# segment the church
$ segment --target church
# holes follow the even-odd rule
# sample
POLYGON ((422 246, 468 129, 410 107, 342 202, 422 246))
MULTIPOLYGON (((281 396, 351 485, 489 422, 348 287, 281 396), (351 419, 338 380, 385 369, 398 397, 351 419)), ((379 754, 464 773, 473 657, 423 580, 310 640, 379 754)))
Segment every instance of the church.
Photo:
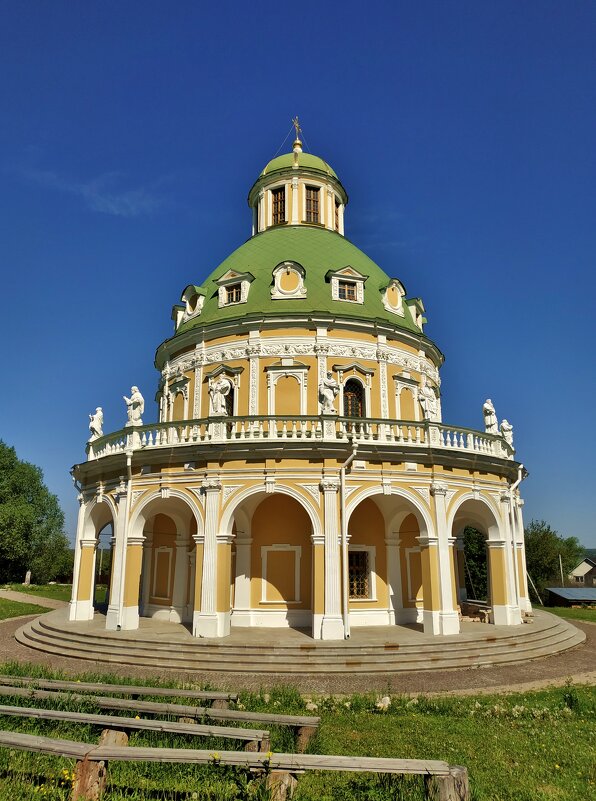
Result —
POLYGON ((445 357, 425 333, 425 306, 420 298, 409 295, 399 276, 388 274, 348 239, 348 194, 329 163, 303 150, 298 123, 292 152, 271 159, 248 192, 253 235, 198 283, 186 286, 172 312, 174 333, 156 349, 158 422, 146 424, 143 388, 133 387, 125 401, 129 419, 120 431, 103 433, 101 408, 91 418, 87 460, 72 469, 80 500, 70 621, 93 620, 97 545, 100 531, 112 526, 112 561, 105 629, 114 631, 138 629, 141 617, 185 625, 195 638, 226 638, 234 628, 292 628, 306 630, 314 640, 345 640, 356 627, 418 625, 426 635, 457 635, 467 606, 463 533, 471 525, 485 537, 488 577, 484 622, 516 627, 530 610, 526 577, 520 484, 525 472, 515 457, 511 424, 498 420, 490 399, 485 402, 483 431, 452 425, 442 420, 440 368, 445 357))

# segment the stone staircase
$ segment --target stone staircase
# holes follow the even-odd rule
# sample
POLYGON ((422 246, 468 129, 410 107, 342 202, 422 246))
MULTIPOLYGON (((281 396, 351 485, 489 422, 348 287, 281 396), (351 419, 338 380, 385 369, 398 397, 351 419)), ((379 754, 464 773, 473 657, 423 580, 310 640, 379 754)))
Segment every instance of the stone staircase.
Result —
POLYGON ((533 624, 506 628, 475 623, 463 625, 462 634, 446 637, 429 637, 411 627, 383 627, 382 631, 370 629, 353 629, 351 640, 336 642, 315 641, 303 633, 285 629, 234 629, 231 636, 222 640, 194 639, 183 626, 152 626, 151 620, 136 631, 108 632, 103 627, 103 617, 87 624, 68 622, 66 610, 57 610, 26 623, 15 634, 18 642, 31 648, 69 658, 182 671, 299 675, 310 674, 376 674, 495 666, 523 662, 558 653, 581 644, 586 635, 566 621, 541 611, 537 613, 533 624))

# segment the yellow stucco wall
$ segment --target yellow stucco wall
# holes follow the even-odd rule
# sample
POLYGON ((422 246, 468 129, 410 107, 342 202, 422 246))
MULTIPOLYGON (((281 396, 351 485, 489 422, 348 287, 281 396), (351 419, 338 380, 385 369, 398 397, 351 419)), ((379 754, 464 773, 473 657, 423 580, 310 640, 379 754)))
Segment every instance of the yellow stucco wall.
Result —
POLYGON ((384 519, 377 505, 372 499, 368 498, 361 502, 356 508, 350 518, 348 526, 349 542, 350 546, 362 545, 373 546, 375 550, 376 594, 377 600, 350 600, 349 605, 352 609, 386 608, 388 604, 387 571, 387 565, 385 539, 385 526, 384 519))
MULTIPOLYGON (((300 602, 291 604, 291 608, 304 609, 311 609, 311 524, 307 513, 293 498, 279 494, 274 494, 261 502, 254 513, 252 520, 251 535, 253 540, 251 552, 251 607, 256 608, 263 606, 277 608, 285 608, 289 605, 284 600, 271 604, 262 604, 262 547, 274 545, 300 546, 300 602)), ((290 575, 287 561, 282 565, 283 560, 277 560, 275 554, 289 552, 279 551, 268 551, 267 557, 268 567, 267 584, 272 586, 266 587, 265 598, 279 597, 289 599, 294 597, 294 578, 290 575), (274 554, 272 561, 281 571, 277 576, 270 570, 269 561, 271 554, 274 554)))
POLYGON ((490 600, 492 604, 503 605, 507 603, 505 560, 505 550, 502 548, 497 548, 491 547, 488 552, 488 556, 490 579, 490 600))
POLYGON ((124 606, 127 607, 138 605, 142 558, 142 544, 127 545, 125 578, 124 593, 124 606))
POLYGON ((76 600, 90 600, 91 596, 93 573, 93 568, 94 548, 90 547, 86 547, 81 549, 81 556, 77 589, 76 600))
POLYGON ((422 576, 419 552, 415 551, 407 553, 407 549, 418 548, 419 527, 415 516, 411 513, 404 520, 400 527, 399 533, 400 543, 400 569, 402 584, 402 603, 404 608, 412 608, 418 605, 416 601, 422 602, 422 576), (410 600, 408 592, 408 567, 409 571, 412 595, 410 600))

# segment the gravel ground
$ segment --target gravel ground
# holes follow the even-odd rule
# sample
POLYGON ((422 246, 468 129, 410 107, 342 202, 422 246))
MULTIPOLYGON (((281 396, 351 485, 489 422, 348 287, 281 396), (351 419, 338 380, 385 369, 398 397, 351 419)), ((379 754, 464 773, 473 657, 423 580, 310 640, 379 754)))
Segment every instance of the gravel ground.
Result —
MULTIPOLYGON (((485 668, 408 672, 391 675, 356 674, 336 674, 325 676, 295 676, 228 672, 215 674, 172 671, 167 673, 168 677, 208 684, 224 689, 257 689, 276 684, 292 684, 304 692, 337 694, 370 691, 380 691, 404 694, 429 693, 447 694, 499 693, 561 685, 570 679, 575 683, 596 684, 596 624, 574 621, 574 625, 586 633, 586 641, 581 645, 562 653, 520 664, 485 668)), ((98 672, 139 678, 150 677, 164 677, 164 669, 138 668, 132 666, 60 657, 20 645, 14 638, 14 632, 32 617, 12 618, 0 623, 0 663, 14 661, 44 665, 71 674, 98 672)))

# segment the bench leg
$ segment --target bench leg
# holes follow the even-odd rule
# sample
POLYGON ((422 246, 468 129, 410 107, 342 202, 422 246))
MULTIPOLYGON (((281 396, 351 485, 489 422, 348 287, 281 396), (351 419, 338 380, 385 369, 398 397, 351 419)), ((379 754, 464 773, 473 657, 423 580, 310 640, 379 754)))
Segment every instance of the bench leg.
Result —
POLYGON ((296 748, 298 753, 304 753, 310 740, 317 731, 317 727, 302 726, 297 729, 296 738, 296 748))
POLYGON ((429 801, 470 801, 470 795, 467 768, 459 766, 451 766, 449 776, 425 776, 425 798, 429 801))
POLYGON ((215 699, 212 704, 210 708, 217 709, 229 709, 229 703, 227 700, 223 699, 215 699))
POLYGON ((297 778, 292 774, 285 771, 272 771, 267 777, 266 786, 270 793, 270 801, 286 801, 287 798, 292 798, 297 784, 297 778))
MULTIPOLYGON (((85 759, 77 762, 71 797, 72 801, 98 801, 102 796, 107 780, 107 763, 103 761, 93 761, 85 759)), ((128 746, 128 735, 123 730, 103 729, 98 745, 128 746)))

